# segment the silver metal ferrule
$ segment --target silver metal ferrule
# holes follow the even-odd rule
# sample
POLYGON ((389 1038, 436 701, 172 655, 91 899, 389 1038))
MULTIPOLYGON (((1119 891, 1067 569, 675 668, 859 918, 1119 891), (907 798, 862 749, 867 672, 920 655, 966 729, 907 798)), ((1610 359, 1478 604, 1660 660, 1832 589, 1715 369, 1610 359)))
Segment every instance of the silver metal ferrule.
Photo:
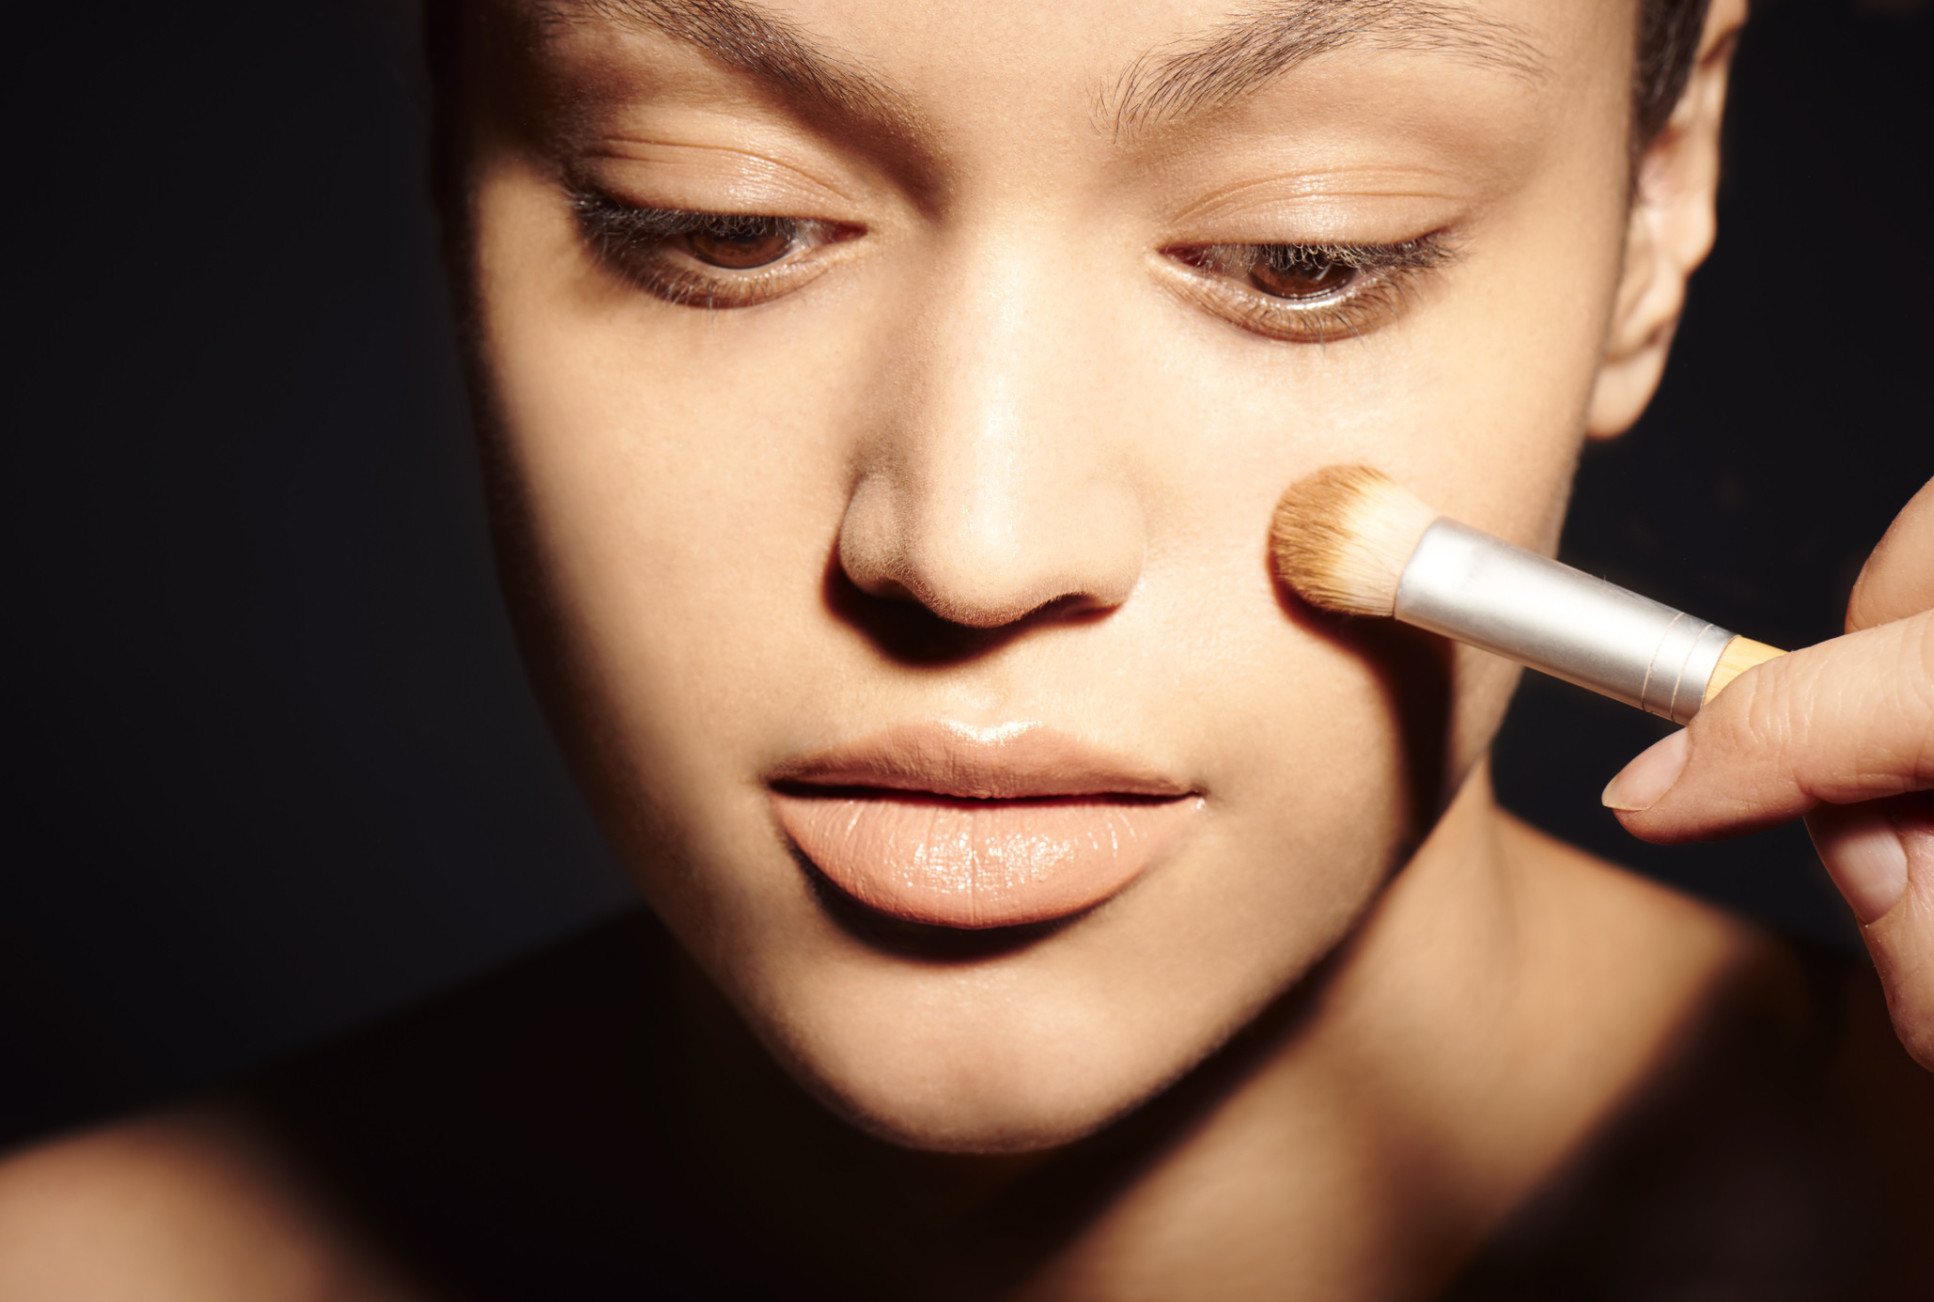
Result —
POLYGON ((1453 521, 1440 518, 1425 532, 1401 575, 1394 612, 1398 620, 1489 651, 1681 724, 1698 712, 1708 683, 1732 632, 1453 521))

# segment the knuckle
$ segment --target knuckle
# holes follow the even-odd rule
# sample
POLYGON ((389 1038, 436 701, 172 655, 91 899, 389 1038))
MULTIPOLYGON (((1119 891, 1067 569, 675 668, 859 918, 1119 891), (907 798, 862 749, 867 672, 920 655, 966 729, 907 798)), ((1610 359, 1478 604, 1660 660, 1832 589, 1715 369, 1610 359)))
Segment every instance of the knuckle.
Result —
POLYGON ((1804 759, 1806 703, 1811 692, 1809 667, 1790 656, 1756 666, 1727 686, 1691 723, 1691 781, 1682 783, 1700 814, 1699 823, 1711 829, 1737 829, 1778 821, 1804 811, 1806 791, 1798 762, 1804 759))
POLYGON ((1791 759, 1803 730, 1806 703, 1816 676, 1808 663, 1785 657, 1751 670, 1736 685, 1746 689, 1737 707, 1725 721, 1730 742, 1735 746, 1768 757, 1783 766, 1791 759))
POLYGON ((1902 622, 1902 643, 1900 651, 1901 679, 1916 689, 1921 707, 1934 713, 1934 612, 1929 612, 1902 622))

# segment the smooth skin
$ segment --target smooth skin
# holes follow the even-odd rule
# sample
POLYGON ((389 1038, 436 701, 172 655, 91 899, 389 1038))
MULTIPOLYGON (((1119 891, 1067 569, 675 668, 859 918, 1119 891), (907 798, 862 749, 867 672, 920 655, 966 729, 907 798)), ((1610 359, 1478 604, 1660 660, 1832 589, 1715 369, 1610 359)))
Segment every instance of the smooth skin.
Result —
MULTIPOLYGON (((1627 428, 1657 388, 1691 273, 1710 249, 1727 65, 1744 0, 1716 0, 1689 91, 1628 190, 1631 0, 1478 0, 1453 8, 1508 27, 1535 56, 1458 57, 1444 42, 1328 54, 1187 126, 1113 131, 1106 110, 1135 60, 1212 34, 1228 9, 1194 2, 931 5, 800 0, 765 10, 885 87, 866 121, 749 77, 664 32, 591 21, 534 27, 507 1, 480 74, 468 186, 468 301, 508 585, 552 716, 611 838, 692 964, 685 1039, 665 1046, 691 1103, 668 1123, 741 1198, 744 1234, 793 1246, 852 1297, 1351 1299, 1428 1296, 1734 996, 1800 985, 1777 946, 1739 923, 1540 836, 1496 808, 1483 760, 1516 676, 1496 659, 1328 625, 1271 585, 1262 542, 1280 488, 1324 463, 1373 460, 1454 515, 1549 550, 1580 444, 1627 428), (1200 834, 1113 901, 1030 945, 942 962, 877 947, 830 918, 772 827, 760 775, 798 751, 911 717, 988 726, 1040 718, 1179 773, 1204 793, 1200 834), (804 216, 864 236, 829 241, 786 293, 731 311, 664 301, 595 256, 573 214, 572 187, 587 181, 633 205, 804 216), (1442 231, 1456 252, 1348 336, 1313 342, 1258 333, 1249 301, 1165 255, 1176 242, 1403 242, 1442 231), (1097 1179, 1095 1134, 1138 1146, 1080 1223, 976 1231, 1031 1174, 1097 1179)), ((0 1298, 369 1298, 395 1290, 242 1119, 193 1113, 48 1143, 0 1168, 0 1298)), ((1688 730, 1691 760, 1673 793, 1627 818, 1642 836, 1696 835, 1927 785, 1927 749, 1819 696, 1919 697, 1927 736, 1927 617, 1931 544, 1921 508, 1881 546, 1855 605, 1869 631, 1747 674, 1688 730), (1896 651, 1921 629, 1919 668, 1896 651), (1768 758, 1754 737, 1799 738, 1768 758)), ((1901 955, 1934 947, 1912 888, 1869 927, 1899 1010, 1930 980, 1901 955)), ((1821 834, 1842 885, 1859 874, 1859 839, 1821 834)))

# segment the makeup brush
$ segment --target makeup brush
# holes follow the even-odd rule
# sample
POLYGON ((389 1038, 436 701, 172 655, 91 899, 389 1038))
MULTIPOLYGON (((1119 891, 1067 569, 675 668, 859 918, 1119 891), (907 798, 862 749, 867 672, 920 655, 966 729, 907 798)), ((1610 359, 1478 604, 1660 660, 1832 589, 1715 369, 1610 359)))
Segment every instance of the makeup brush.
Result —
POLYGON ((1388 617, 1489 651, 1678 723, 1685 723, 1742 671, 1784 653, 1442 516, 1390 477, 1365 465, 1331 466, 1292 486, 1276 508, 1269 541, 1276 573, 1314 606, 1346 614, 1388 617))

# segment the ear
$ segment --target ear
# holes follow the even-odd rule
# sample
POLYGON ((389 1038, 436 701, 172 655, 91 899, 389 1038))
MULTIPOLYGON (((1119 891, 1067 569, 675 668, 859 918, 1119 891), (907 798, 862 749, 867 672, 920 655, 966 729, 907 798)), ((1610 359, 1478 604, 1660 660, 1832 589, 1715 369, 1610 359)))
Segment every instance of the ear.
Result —
POLYGON ((1688 82, 1669 120, 1639 161, 1616 305, 1587 414, 1586 431, 1594 438, 1612 438, 1631 426, 1655 393, 1685 301, 1688 278, 1711 250, 1716 230, 1715 204, 1720 161, 1720 136, 1730 63, 1738 32, 1746 18, 1747 0, 1712 0, 1688 82))

